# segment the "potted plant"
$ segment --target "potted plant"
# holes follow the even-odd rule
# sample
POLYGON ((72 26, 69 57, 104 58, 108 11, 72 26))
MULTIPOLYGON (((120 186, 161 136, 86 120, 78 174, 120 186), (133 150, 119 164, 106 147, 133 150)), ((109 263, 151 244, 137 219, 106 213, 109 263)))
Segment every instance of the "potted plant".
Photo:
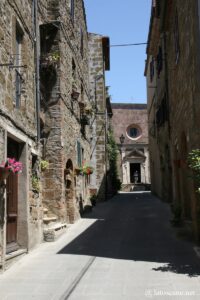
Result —
POLYGON ((39 179, 36 175, 32 175, 32 190, 38 193, 39 193, 40 190, 39 179))
POLYGON ((42 171, 46 170, 49 166, 49 162, 45 160, 41 160, 40 162, 40 166, 42 171))
POLYGON ((85 175, 91 175, 93 173, 94 169, 93 167, 87 164, 84 164, 82 168, 82 173, 85 175))
POLYGON ((54 66, 57 66, 57 64, 60 58, 60 54, 57 52, 53 52, 53 53, 45 55, 41 57, 40 62, 41 67, 46 68, 54 66))
POLYGON ((92 115, 94 111, 91 105, 87 104, 89 105, 86 105, 85 109, 85 113, 88 115, 92 115))
POLYGON ((0 180, 2 180, 6 179, 9 175, 11 173, 17 174, 22 172, 22 163, 18 161, 15 160, 15 158, 7 158, 7 160, 6 161, 1 163, 0 168, 0 180))

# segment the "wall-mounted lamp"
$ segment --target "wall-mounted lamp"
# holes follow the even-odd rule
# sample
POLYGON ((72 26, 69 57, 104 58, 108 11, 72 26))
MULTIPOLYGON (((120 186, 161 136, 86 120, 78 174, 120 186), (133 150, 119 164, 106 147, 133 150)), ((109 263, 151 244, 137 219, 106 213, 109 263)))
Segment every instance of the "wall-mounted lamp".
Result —
POLYGON ((79 97, 80 93, 80 92, 73 90, 71 96, 73 100, 77 101, 79 97))
POLYGON ((121 145, 123 144, 125 140, 125 136, 123 134, 119 137, 121 145))

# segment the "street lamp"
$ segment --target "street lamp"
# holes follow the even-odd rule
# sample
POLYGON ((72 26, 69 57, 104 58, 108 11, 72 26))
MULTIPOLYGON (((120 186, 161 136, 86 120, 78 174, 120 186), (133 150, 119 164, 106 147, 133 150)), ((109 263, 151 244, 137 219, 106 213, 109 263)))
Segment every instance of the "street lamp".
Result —
POLYGON ((123 144, 125 140, 125 136, 123 134, 119 137, 121 145, 123 144))
POLYGON ((122 147, 124 143, 125 139, 125 137, 122 133, 121 136, 119 138, 121 146, 121 174, 122 178, 121 176, 122 182, 124 182, 123 173, 123 158, 122 147))

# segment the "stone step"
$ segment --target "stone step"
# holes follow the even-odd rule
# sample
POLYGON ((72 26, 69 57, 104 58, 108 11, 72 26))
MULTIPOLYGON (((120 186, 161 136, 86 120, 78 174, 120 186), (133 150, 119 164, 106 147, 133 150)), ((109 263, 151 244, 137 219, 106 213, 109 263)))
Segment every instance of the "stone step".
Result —
POLYGON ((45 214, 49 213, 48 212, 48 209, 47 208, 43 208, 44 215, 45 214))
POLYGON ((19 260, 25 255, 29 252, 28 251, 27 249, 19 249, 17 250, 5 255, 5 269, 8 269, 9 268, 15 263, 19 260))
POLYGON ((53 225, 48 228, 45 228, 43 231, 44 241, 48 242, 52 242, 54 241, 64 233, 66 232, 67 228, 67 224, 65 223, 57 223, 53 225))
POLYGON ((146 191, 150 190, 150 184, 140 183, 134 184, 136 183, 132 183, 128 184, 122 184, 122 186, 121 191, 125 192, 140 191, 146 191))
POLYGON ((55 216, 46 216, 43 218, 43 222, 47 224, 51 222, 53 222, 57 221, 58 218, 55 216))

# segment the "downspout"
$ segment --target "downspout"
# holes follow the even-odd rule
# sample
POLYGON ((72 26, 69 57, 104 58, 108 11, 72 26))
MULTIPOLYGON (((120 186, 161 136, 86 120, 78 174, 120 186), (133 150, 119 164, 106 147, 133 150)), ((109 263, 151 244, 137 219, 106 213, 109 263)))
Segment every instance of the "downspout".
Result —
POLYGON ((167 108, 168 124, 168 128, 169 140, 171 136, 170 116, 170 112, 169 109, 170 111, 169 98, 169 83, 168 66, 168 60, 166 46, 167 45, 166 40, 166 34, 164 31, 164 38, 163 36, 164 46, 164 54, 165 70, 165 77, 166 93, 166 100, 167 108))
POLYGON ((108 176, 107 171, 108 173, 107 166, 107 140, 108 124, 108 120, 107 109, 107 105, 105 108, 105 201, 109 200, 107 199, 108 197, 108 176))
POLYGON ((37 133, 37 141, 39 144, 40 138, 40 48, 39 33, 38 14, 38 0, 33 0, 34 20, 34 50, 35 70, 35 89, 36 109, 36 115, 37 133))

